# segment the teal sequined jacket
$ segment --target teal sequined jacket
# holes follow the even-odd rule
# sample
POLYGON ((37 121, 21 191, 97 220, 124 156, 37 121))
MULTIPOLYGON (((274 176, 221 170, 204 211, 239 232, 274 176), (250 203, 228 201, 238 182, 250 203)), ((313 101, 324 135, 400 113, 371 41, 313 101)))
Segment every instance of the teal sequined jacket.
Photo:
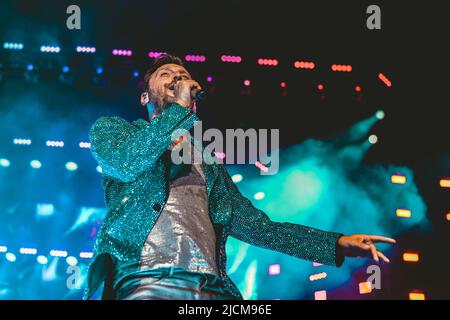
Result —
MULTIPOLYGON (((172 141, 172 132, 177 129, 191 130, 198 118, 192 111, 177 104, 173 104, 149 122, 143 119, 139 119, 131 123, 119 117, 100 117, 92 126, 89 133, 92 155, 101 167, 103 175, 102 183, 105 194, 107 213, 99 230, 93 252, 93 257, 88 269, 87 286, 83 299, 89 299, 104 281, 102 299, 114 299, 112 280, 115 260, 138 262, 146 238, 162 211, 168 196, 168 181, 167 174, 169 157, 167 151, 172 141)), ((223 165, 217 163, 209 164, 203 163, 206 180, 210 215, 216 234, 217 259, 219 276, 235 296, 242 298, 238 289, 226 273, 226 257, 225 246, 228 235, 253 245, 281 252, 296 257, 329 265, 340 265, 342 259, 336 250, 336 243, 341 234, 324 231, 292 223, 271 221, 264 212, 254 207, 250 201, 240 193, 223 165)))

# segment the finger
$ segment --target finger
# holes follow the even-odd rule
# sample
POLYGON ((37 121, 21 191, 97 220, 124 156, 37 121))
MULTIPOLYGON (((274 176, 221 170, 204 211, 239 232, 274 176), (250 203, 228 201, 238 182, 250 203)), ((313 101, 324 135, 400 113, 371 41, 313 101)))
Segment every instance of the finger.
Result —
POLYGON ((372 243, 370 246, 370 248, 372 255, 373 259, 377 262, 379 262, 379 259, 376 248, 372 243))
POLYGON ((384 254, 377 250, 377 253, 379 257, 383 259, 386 263, 390 263, 390 261, 384 254))
POLYGON ((396 240, 395 239, 381 236, 373 235, 368 235, 368 237, 371 241, 376 242, 381 242, 395 244, 396 242, 396 240))

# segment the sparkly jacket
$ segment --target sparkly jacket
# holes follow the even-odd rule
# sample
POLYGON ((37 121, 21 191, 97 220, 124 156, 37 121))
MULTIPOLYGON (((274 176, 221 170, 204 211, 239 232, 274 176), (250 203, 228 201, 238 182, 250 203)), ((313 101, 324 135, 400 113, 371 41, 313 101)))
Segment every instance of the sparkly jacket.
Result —
MULTIPOLYGON (((103 174, 102 184, 104 189, 107 212, 96 239, 93 257, 88 269, 87 286, 83 299, 89 299, 104 281, 102 299, 113 299, 112 280, 115 260, 134 262, 139 261, 145 240, 164 207, 168 194, 167 164, 170 159, 167 151, 172 141, 172 132, 177 129, 191 130, 198 118, 192 111, 177 104, 173 104, 149 122, 143 119, 139 119, 131 123, 119 117, 100 117, 92 126, 89 133, 92 155, 101 167, 103 174)), ((336 250, 337 239, 342 235, 287 222, 274 222, 262 211, 254 207, 250 201, 240 193, 223 165, 217 163, 207 164, 203 162, 208 196, 209 212, 216 234, 216 252, 219 276, 236 297, 242 297, 236 286, 226 274, 226 257, 225 246, 228 235, 253 245, 281 252, 296 257, 329 265, 340 265, 342 259, 336 250)))

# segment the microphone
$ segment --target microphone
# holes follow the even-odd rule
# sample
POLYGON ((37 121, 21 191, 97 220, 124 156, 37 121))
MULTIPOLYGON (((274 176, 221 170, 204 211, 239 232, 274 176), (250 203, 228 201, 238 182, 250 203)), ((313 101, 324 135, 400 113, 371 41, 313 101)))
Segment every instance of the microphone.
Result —
POLYGON ((205 100, 207 96, 207 92, 205 90, 201 90, 197 92, 196 91, 194 99, 197 101, 203 101, 205 100))

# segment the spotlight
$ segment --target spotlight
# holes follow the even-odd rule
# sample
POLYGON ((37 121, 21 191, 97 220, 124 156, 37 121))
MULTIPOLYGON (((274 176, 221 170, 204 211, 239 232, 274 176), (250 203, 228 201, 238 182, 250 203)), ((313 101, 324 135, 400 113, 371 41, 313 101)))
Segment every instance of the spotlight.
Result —
POLYGON ((313 62, 299 61, 295 61, 294 63, 294 67, 298 69, 314 69, 315 67, 315 63, 313 62))
POLYGON ((361 92, 361 86, 357 85, 355 88, 356 93, 357 92, 361 92))
POLYGON ((368 139, 369 143, 374 144, 378 142, 378 138, 377 136, 373 134, 374 135, 368 136, 370 137, 368 139))
POLYGON ((445 188, 450 188, 450 178, 443 178, 445 179, 441 179, 440 182, 440 187, 445 188))
POLYGON ((243 176, 240 174, 235 174, 232 176, 232 180, 234 183, 238 183, 242 181, 243 180, 243 176))
POLYGON ((265 193, 263 192, 258 192, 254 194, 254 199, 256 200, 260 200, 264 199, 265 195, 265 193))
POLYGON ((113 55, 116 56, 132 56, 133 53, 132 50, 122 49, 113 49, 112 52, 113 55))
POLYGON ((278 61, 277 59, 273 59, 259 58, 257 61, 258 65, 270 66, 274 66, 274 67, 278 65, 278 61))
POLYGON ((45 142, 48 147, 62 147, 64 146, 64 142, 62 141, 57 141, 49 140, 45 142))
POLYGON ((46 256, 40 255, 37 258, 37 262, 40 264, 44 265, 48 263, 48 260, 46 256))
POLYGON ((29 139, 24 139, 14 138, 13 141, 14 144, 19 145, 29 145, 31 144, 31 140, 29 139))
POLYGON ((76 49, 77 52, 80 53, 95 53, 97 48, 93 47, 77 46, 76 49))
POLYGON ((89 142, 80 142, 79 145, 80 148, 85 148, 89 149, 91 145, 90 144, 89 142))
POLYGON ((286 82, 281 82, 280 85, 283 89, 284 88, 286 87, 286 82))
POLYGON ((425 300, 425 294, 422 292, 410 292, 409 295, 409 300, 425 300))
POLYGON ((322 279, 327 277, 327 273, 325 272, 321 272, 323 273, 314 274, 310 275, 309 279, 310 281, 314 281, 322 279))
POLYGON ((62 71, 64 73, 68 73, 70 71, 70 67, 68 66, 63 66, 62 71))
POLYGON ((406 209, 398 209, 396 210, 396 214, 398 217, 405 218, 410 218, 411 216, 411 211, 406 209))
POLYGON ((372 283, 369 281, 365 282, 363 282, 359 283, 359 293, 362 294, 367 294, 372 292, 372 283))
POLYGON ((16 257, 13 253, 7 252, 5 256, 8 261, 10 262, 14 262, 16 261, 16 257))
POLYGON ((42 203, 38 203, 36 206, 36 214, 39 216, 51 216, 54 212, 54 205, 52 204, 42 203))
POLYGON ((210 83, 213 82, 213 77, 212 76, 208 76, 206 79, 206 81, 210 83))
POLYGON ((68 264, 72 266, 76 265, 78 263, 78 259, 77 261, 76 257, 72 256, 70 256, 66 258, 67 265, 68 264))
POLYGON ((320 91, 324 90, 324 85, 322 84, 318 84, 317 87, 318 90, 320 91))
POLYGON ((67 162, 65 166, 67 170, 72 171, 73 171, 77 170, 78 166, 75 162, 67 162))
POLYGON ((325 290, 319 290, 321 291, 316 291, 314 292, 314 296, 315 300, 327 300, 327 291, 325 290))
POLYGON ((251 84, 250 80, 244 80, 244 82, 243 82, 245 86, 250 86, 251 84))
POLYGON ((148 57, 151 58, 156 58, 163 54, 165 54, 165 52, 155 52, 151 51, 148 53, 148 57))
POLYGON ((17 43, 5 42, 3 44, 3 48, 7 50, 22 50, 24 47, 25 46, 21 43, 17 43))
POLYGON ((103 68, 102 67, 98 67, 96 70, 96 73, 100 75, 101 74, 103 73, 103 68))
POLYGON ((0 166, 5 167, 9 167, 10 165, 10 161, 7 159, 0 159, 0 166))
POLYGON ((58 257, 67 257, 67 251, 61 250, 51 250, 50 253, 51 256, 58 257))
POLYGON ((33 255, 35 255, 37 253, 37 249, 33 248, 20 248, 19 252, 22 254, 33 255))
POLYGON ((419 262, 419 255, 416 253, 404 253, 403 256, 403 261, 408 262, 419 262))
POLYGON ((41 168, 42 165, 40 161, 36 160, 32 160, 30 163, 30 166, 35 169, 37 169, 41 168))
POLYGON ((133 73, 133 77, 137 78, 138 76, 139 78, 139 72, 138 71, 134 71, 133 73))
POLYGON ((202 55, 186 55, 185 58, 186 61, 193 62, 204 62, 206 61, 206 57, 202 55))
POLYGON ((268 271, 269 275, 276 275, 280 274, 280 264, 271 264, 270 266, 269 264, 269 269, 268 271))
POLYGON ((382 110, 378 110, 375 115, 377 119, 381 120, 384 119, 385 115, 384 111, 382 110))
POLYGON ((378 77, 387 87, 391 87, 392 85, 391 81, 382 73, 379 73, 378 77))
POLYGON ((405 176, 401 174, 395 174, 391 176, 391 183, 396 184, 405 184, 406 182, 406 176, 405 176))
POLYGON ((331 70, 335 72, 350 72, 352 71, 352 67, 353 66, 349 65, 334 64, 331 66, 331 70))
POLYGON ((101 166, 97 166, 96 169, 97 172, 102 173, 103 172, 101 166))
POLYGON ((46 53, 59 53, 60 51, 60 47, 58 46, 41 46, 40 49, 41 52, 46 53))
POLYGON ((270 170, 267 167, 260 162, 258 161, 256 161, 255 164, 255 166, 261 170, 262 171, 267 173, 270 170))
POLYGON ((5 246, 0 246, 0 252, 6 252, 7 251, 7 247, 5 246))
POLYGON ((221 61, 224 62, 237 63, 241 63, 242 59, 240 56, 224 55, 221 56, 221 61))
POLYGON ((33 64, 28 64, 27 67, 27 71, 33 71, 34 69, 34 68, 33 64))
POLYGON ((81 257, 79 258, 92 258, 93 254, 92 252, 80 252, 79 256, 81 257))

